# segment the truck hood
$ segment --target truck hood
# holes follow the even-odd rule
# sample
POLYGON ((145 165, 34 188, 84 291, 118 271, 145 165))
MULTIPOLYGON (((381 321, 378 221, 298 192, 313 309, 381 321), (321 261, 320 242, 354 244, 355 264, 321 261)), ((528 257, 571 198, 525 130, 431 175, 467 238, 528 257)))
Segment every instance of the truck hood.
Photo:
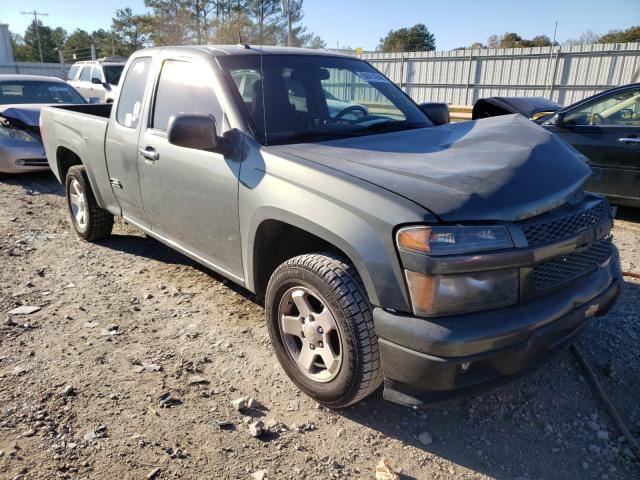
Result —
POLYGON ((551 209, 567 201, 578 192, 592 172, 584 156, 556 136, 520 115, 507 115, 492 118, 419 129, 321 142, 267 147, 271 152, 291 155, 327 166, 384 188, 417 203, 445 221, 482 221, 495 220, 514 221, 530 217, 551 209))
POLYGON ((542 113, 549 113, 559 111, 563 106, 544 98, 540 97, 491 97, 477 100, 473 107, 472 114, 472 119, 479 119, 489 117, 515 113, 519 113, 530 119, 538 116, 542 113))

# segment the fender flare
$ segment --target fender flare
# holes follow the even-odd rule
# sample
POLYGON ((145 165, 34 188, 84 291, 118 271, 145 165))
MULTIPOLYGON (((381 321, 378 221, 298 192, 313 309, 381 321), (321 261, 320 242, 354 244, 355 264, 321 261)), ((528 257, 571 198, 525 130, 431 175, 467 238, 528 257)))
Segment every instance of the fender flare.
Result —
MULTIPOLYGON (((361 278, 370 301, 373 305, 380 306, 384 302, 383 297, 391 297, 396 298, 395 304, 400 308, 410 308, 408 295, 404 288, 403 274, 397 258, 390 258, 388 247, 380 236, 371 228, 366 232, 361 232, 343 235, 290 211, 271 206, 264 206, 254 212, 245 235, 243 251, 245 284, 249 290, 255 291, 255 242, 258 230, 264 222, 274 220, 293 226, 311 234, 330 244, 342 252, 355 267, 361 278), (392 275, 395 281, 391 282, 382 281, 392 275), (360 252, 368 253, 364 258, 360 252), (397 282, 400 278, 402 286, 397 282), (401 299, 396 296, 400 293, 401 299)), ((385 301, 385 305, 389 305, 389 301, 385 301)))
MULTIPOLYGON (((99 189, 97 187, 97 181, 92 170, 82 158, 86 158, 83 153, 79 153, 75 145, 68 142, 61 143, 56 149, 56 157, 55 161, 60 177, 62 172, 60 162, 60 152, 63 148, 69 151, 77 157, 81 164, 85 169, 95 198, 98 205, 102 208, 104 208, 104 202, 99 189)), ((65 186, 66 179, 64 178, 59 178, 60 182, 65 186)))

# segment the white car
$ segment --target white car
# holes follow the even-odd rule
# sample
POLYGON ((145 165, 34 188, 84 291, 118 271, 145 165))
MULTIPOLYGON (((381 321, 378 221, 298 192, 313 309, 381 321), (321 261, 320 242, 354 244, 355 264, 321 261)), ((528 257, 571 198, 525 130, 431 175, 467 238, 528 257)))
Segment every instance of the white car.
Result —
POLYGON ((94 103, 99 102, 111 103, 115 97, 123 68, 126 62, 126 58, 118 57, 107 57, 92 61, 84 61, 76 62, 70 69, 67 76, 67 82, 77 90, 86 100, 94 103))

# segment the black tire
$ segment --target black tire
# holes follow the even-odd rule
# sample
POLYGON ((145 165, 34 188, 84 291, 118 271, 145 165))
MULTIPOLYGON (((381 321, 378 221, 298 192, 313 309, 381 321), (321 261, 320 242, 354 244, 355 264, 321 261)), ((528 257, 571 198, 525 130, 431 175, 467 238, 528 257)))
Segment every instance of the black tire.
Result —
POLYGON ((291 380, 304 392, 323 405, 333 408, 341 408, 358 402, 373 392, 381 385, 383 378, 377 339, 374 329, 371 307, 361 280, 354 266, 341 257, 330 253, 300 255, 287 261, 278 267, 270 278, 265 297, 265 307, 270 337, 278 360, 291 380), (337 326, 341 355, 341 364, 335 377, 327 382, 319 382, 309 378, 301 371, 285 345, 278 315, 281 301, 286 292, 301 286, 319 297, 333 315, 337 326))
POLYGON ((114 222, 114 218, 112 214, 98 206, 91 188, 86 171, 84 166, 78 165, 71 167, 67 174, 65 183, 67 203, 69 210, 72 223, 77 234, 86 241, 92 242, 103 238, 111 234, 114 222), (79 224, 73 212, 71 197, 71 184, 75 180, 84 195, 85 204, 86 220, 84 225, 79 224))

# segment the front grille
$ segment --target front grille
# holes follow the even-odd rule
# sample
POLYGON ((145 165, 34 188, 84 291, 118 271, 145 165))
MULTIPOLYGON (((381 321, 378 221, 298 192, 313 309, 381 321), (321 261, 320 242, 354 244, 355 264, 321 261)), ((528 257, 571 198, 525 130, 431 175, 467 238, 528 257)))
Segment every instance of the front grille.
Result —
POLYGON ((590 208, 566 214, 550 219, 543 219, 524 223, 521 228, 530 246, 536 246, 547 242, 561 239, 565 237, 573 235, 584 230, 590 225, 596 224, 603 219, 611 216, 610 210, 606 201, 603 200, 596 205, 590 208))
POLYGON ((595 270, 605 261, 611 256, 612 250, 611 236, 596 242, 587 249, 581 252, 577 252, 564 256, 555 258, 549 261, 536 265, 533 269, 536 290, 541 291, 546 290, 563 285, 572 281, 595 270))

